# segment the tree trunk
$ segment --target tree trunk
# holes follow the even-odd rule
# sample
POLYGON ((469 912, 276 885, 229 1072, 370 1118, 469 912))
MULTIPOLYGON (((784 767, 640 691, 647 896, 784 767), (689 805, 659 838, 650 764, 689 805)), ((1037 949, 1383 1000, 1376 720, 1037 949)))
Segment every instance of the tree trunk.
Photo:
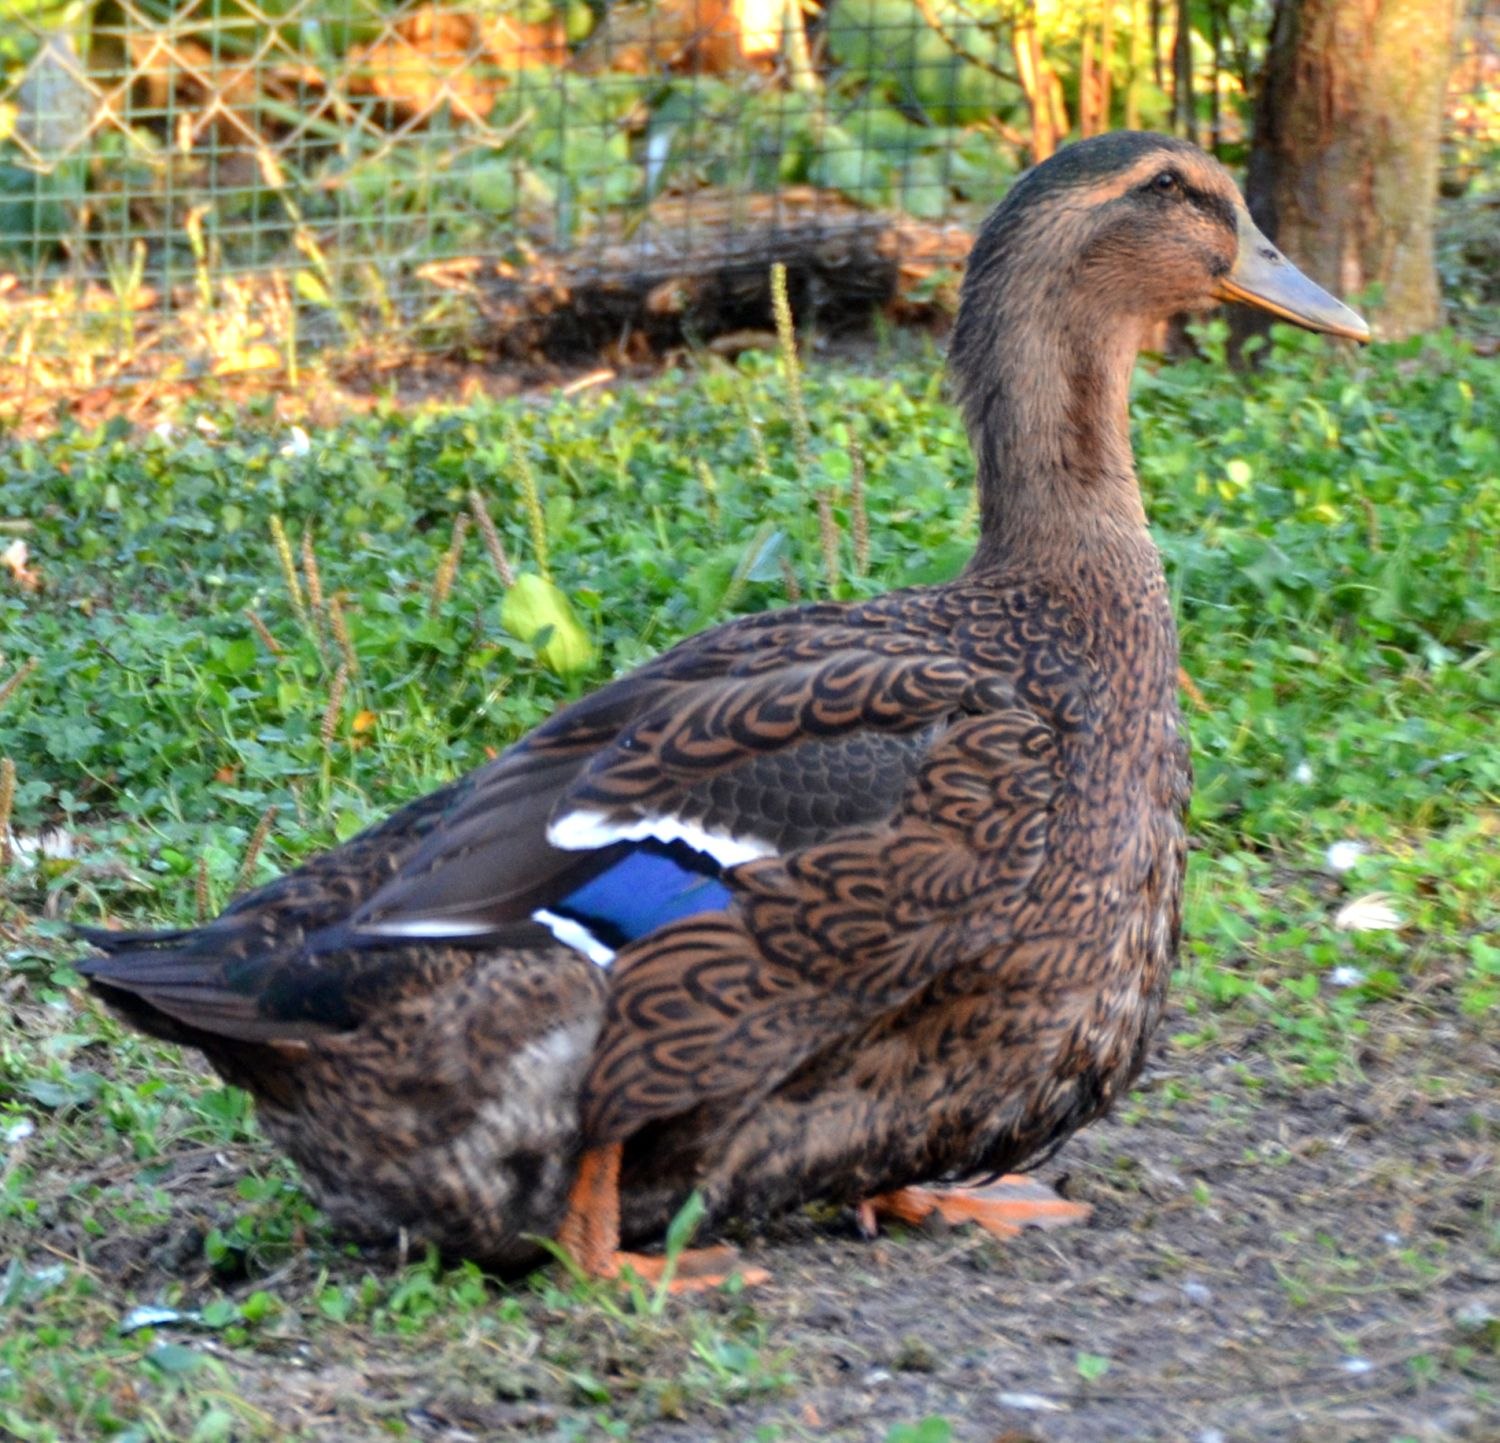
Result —
POLYGON ((1011 35, 1017 73, 1030 113, 1032 161, 1038 164, 1055 153, 1059 139, 1068 132, 1065 110, 1059 121, 1056 90, 1061 90, 1043 55, 1035 20, 1024 13, 1012 24, 1011 35))
POLYGON ((1161 12, 1162 0, 1150 0, 1150 24, 1153 76, 1155 86, 1158 91, 1164 90, 1161 48, 1161 12))
MULTIPOLYGON (((1271 38, 1257 100, 1246 191, 1251 212, 1259 225, 1304 272, 1336 294, 1350 295, 1378 282, 1383 294, 1369 317, 1378 336, 1400 338, 1439 324, 1441 311, 1432 250, 1444 90, 1451 57, 1455 0, 1277 0, 1271 38)), ((1234 324, 1237 342, 1260 328, 1241 315, 1234 324)))
POLYGON ((1094 55, 1095 34, 1092 22, 1089 18, 1084 23, 1082 31, 1078 83, 1078 120, 1081 137, 1086 138, 1099 133, 1095 118, 1096 114, 1097 79, 1094 55))
POLYGON ((1207 148, 1217 157, 1221 143, 1221 110, 1220 87, 1222 50, 1221 43, 1220 0, 1210 0, 1211 87, 1210 91, 1209 139, 1207 148))
POLYGON ((1174 124, 1178 134, 1196 143, 1198 139, 1193 90, 1192 32, 1189 0, 1178 0, 1176 11, 1176 31, 1172 55, 1173 65, 1173 102, 1174 124))
POLYGON ((1130 0, 1131 4, 1129 78, 1125 101, 1125 129, 1140 129, 1139 90, 1143 82, 1145 25, 1141 0, 1130 0))
POLYGON ((1098 105, 1099 130, 1104 133, 1111 128, 1112 78, 1112 67, 1114 55, 1114 0, 1102 0, 1098 105))

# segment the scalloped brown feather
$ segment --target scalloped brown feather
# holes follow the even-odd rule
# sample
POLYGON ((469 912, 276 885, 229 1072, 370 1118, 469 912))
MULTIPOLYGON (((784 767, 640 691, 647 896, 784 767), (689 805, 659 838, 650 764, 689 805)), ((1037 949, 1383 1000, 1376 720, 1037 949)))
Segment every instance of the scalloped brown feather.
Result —
MULTIPOLYGON (((913 717, 944 716, 893 816, 733 870, 740 905, 725 918, 686 919, 618 958, 603 1031, 583 1092, 584 1131, 591 1142, 626 1138, 625 1220, 632 1233, 653 1232, 690 1185, 702 1190, 714 1214, 759 1213, 818 1197, 847 1201, 919 1180, 1013 1166, 1045 1150, 1109 1106, 1139 1069, 1178 946, 1189 772, 1176 718, 1176 647, 1159 564, 1145 537, 1123 537, 1043 584, 978 573, 946 588, 898 594, 879 603, 883 624, 898 614, 921 650, 905 657, 906 672, 930 683, 909 701, 913 717)), ((700 710, 676 753, 720 765, 723 756, 774 742, 780 726, 745 735, 741 713, 714 718, 709 736, 700 710)))

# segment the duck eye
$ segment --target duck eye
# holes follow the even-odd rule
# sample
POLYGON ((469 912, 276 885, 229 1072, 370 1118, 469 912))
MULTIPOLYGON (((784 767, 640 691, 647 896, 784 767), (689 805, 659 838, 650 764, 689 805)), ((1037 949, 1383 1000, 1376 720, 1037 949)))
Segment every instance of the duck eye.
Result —
POLYGON ((1167 170, 1157 174, 1150 183, 1150 189, 1156 193, 1164 195, 1177 193, 1180 188, 1180 180, 1176 172, 1172 170, 1167 170))

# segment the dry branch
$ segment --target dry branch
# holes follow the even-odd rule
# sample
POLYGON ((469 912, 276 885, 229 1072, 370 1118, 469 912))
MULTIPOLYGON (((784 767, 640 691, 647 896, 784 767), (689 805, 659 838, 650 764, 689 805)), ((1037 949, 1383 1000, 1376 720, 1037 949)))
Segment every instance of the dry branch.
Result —
POLYGON ((418 273, 434 287, 460 292, 485 317, 490 341, 507 358, 564 360, 617 352, 625 362, 663 351, 689 337, 703 342, 724 333, 767 328, 771 318, 769 271, 774 262, 785 263, 795 303, 829 321, 862 317, 877 307, 900 310, 905 318, 944 309, 944 297, 916 300, 912 293, 943 273, 960 271, 972 240, 966 228, 863 209, 830 192, 796 186, 776 195, 747 196, 711 190, 660 200, 628 236, 617 228, 570 257, 529 256, 525 263, 435 262, 418 273))

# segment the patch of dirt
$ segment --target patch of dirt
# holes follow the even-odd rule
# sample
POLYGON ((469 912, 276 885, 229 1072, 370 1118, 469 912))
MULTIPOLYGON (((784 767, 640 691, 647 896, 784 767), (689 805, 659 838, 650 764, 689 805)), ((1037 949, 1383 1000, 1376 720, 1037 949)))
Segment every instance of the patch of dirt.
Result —
POLYGON ((1102 1440, 1359 1443, 1375 1440, 1500 1440, 1500 1368, 1492 1319, 1500 1315, 1500 1250, 1494 1182, 1500 1138, 1500 1053, 1472 1021, 1441 1019, 1427 1033, 1420 1056, 1372 1067, 1367 1081, 1309 1091, 1284 1086, 1255 1047, 1205 1063, 1160 1049, 1138 1107, 1079 1136, 1063 1155, 1068 1194, 1095 1204, 1090 1225, 1001 1245, 966 1232, 865 1245, 794 1227, 749 1249, 748 1257, 777 1273, 756 1304, 775 1340, 793 1349, 805 1381, 792 1402, 742 1410, 711 1436, 694 1423, 633 1434, 654 1440, 748 1437, 764 1422, 817 1418, 806 1437, 881 1441, 892 1424, 941 1414, 964 1443, 1098 1443, 1102 1440))
MULTIPOLYGON (((1360 1081, 1307 1090, 1279 1076, 1272 1031, 1243 1033, 1211 1055, 1176 1053, 1164 1039, 1131 1104, 1073 1141, 1046 1174, 1095 1210, 1089 1225, 1000 1244, 977 1232, 931 1230, 858 1241, 848 1219, 796 1217, 744 1242, 747 1260, 772 1269, 773 1282, 749 1294, 671 1303, 664 1316, 629 1327, 582 1302, 560 1312, 554 1293, 517 1291, 532 1341, 516 1350, 474 1340, 319 1333, 288 1339, 284 1357, 216 1347, 244 1396, 301 1437, 376 1438, 395 1416, 418 1438, 586 1437, 610 1411, 643 1443, 697 1443, 758 1438, 883 1443, 893 1425, 942 1416, 960 1443, 1356 1443, 1500 1439, 1500 1244, 1494 1183, 1500 1138, 1500 1047, 1446 1003, 1416 1024, 1402 1008, 1371 1044, 1360 1081), (650 1392, 644 1380, 676 1376, 703 1322, 743 1331, 748 1318, 770 1367, 791 1379, 781 1388, 650 1392), (576 1393, 579 1374, 605 1380, 614 1401, 602 1412, 576 1393)), ((185 1284, 189 1293, 299 1292, 331 1259, 305 1250, 269 1277, 210 1280, 201 1256, 204 1231, 235 1208, 236 1159, 199 1148, 175 1155, 154 1181, 174 1198, 171 1223, 92 1240, 53 1238, 80 1251, 125 1307, 185 1284)), ((351 1279, 385 1262, 349 1258, 351 1279)))

